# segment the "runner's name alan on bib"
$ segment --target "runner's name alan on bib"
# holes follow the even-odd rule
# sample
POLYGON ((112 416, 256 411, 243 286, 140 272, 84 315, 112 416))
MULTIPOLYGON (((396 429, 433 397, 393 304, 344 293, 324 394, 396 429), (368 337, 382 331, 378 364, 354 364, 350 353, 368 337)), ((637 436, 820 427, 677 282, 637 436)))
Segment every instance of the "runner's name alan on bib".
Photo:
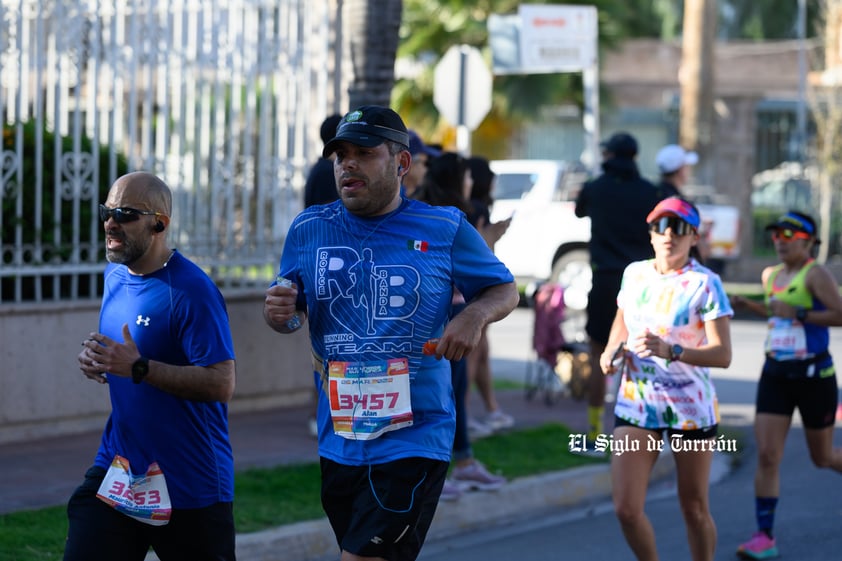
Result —
POLYGON ((376 438, 384 433, 412 425, 413 417, 411 406, 408 359, 400 358, 365 363, 353 362, 331 361, 328 368, 329 376, 328 386, 330 410, 335 434, 351 440, 368 440, 376 438))

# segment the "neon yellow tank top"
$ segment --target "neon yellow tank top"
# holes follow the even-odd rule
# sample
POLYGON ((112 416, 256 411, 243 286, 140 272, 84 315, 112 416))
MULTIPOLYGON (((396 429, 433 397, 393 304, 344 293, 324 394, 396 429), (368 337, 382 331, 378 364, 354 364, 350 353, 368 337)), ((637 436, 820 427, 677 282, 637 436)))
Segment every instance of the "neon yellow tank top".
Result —
MULTIPOLYGON (((806 332, 803 323, 794 319, 772 316, 767 319, 767 335, 765 345, 765 352, 777 360, 805 359, 808 353, 806 332)), ((765 299, 767 306, 772 298, 790 305, 807 309, 813 309, 813 301, 811 293, 807 289, 805 279, 808 272, 814 264, 814 260, 810 259, 785 286, 777 286, 775 282, 784 265, 780 264, 774 268, 770 275, 765 293, 765 299)))
POLYGON ((776 286, 775 282, 778 275, 783 269, 784 265, 780 264, 774 267, 769 279, 765 295, 765 301, 767 305, 772 297, 787 304, 808 309, 812 309, 813 305, 812 295, 807 288, 805 280, 808 272, 815 264, 815 259, 809 259, 787 285, 783 286, 776 286))

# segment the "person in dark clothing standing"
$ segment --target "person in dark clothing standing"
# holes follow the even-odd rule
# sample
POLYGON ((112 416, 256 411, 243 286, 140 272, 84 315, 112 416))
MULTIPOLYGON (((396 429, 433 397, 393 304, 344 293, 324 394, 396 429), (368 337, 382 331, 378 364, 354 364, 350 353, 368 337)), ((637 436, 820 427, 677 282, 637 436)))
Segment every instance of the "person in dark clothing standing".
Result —
MULTIPOLYGON (((309 172, 304 189, 304 208, 319 204, 325 204, 338 200, 338 195, 334 176, 332 159, 320 156, 309 172)), ((325 145, 335 136, 337 127, 341 119, 341 115, 334 114, 324 120, 320 128, 320 137, 325 145)))
POLYGON ((576 200, 575 216, 591 218, 590 256, 593 275, 592 287, 588 297, 586 332, 589 338, 591 374, 588 379, 588 442, 592 444, 596 437, 603 432, 603 419, 606 385, 598 360, 605 350, 612 322, 617 310, 616 299, 625 267, 631 262, 653 257, 646 217, 658 201, 656 187, 641 176, 635 160, 638 153, 638 143, 633 136, 625 132, 617 132, 601 144, 603 160, 601 176, 585 183, 576 200))
MULTIPOLYGON (((304 187, 304 209, 319 204, 327 204, 339 198, 334 174, 332 157, 326 157, 320 156, 316 163, 311 168, 304 187)), ((334 114, 327 117, 322 123, 320 129, 320 137, 325 145, 334 138, 338 126, 341 120, 342 116, 338 114, 334 114)), ((317 437, 316 405, 318 401, 318 392, 314 390, 311 413, 308 419, 308 431, 313 437, 317 437)))

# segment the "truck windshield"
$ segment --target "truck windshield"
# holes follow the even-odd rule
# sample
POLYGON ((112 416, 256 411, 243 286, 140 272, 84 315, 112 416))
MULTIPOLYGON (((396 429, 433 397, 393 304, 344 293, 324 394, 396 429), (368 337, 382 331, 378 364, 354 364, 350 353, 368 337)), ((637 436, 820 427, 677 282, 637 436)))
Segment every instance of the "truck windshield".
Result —
POLYGON ((532 173, 503 173, 497 175, 497 179, 494 192, 495 199, 520 199, 531 190, 538 178, 538 174, 532 173))

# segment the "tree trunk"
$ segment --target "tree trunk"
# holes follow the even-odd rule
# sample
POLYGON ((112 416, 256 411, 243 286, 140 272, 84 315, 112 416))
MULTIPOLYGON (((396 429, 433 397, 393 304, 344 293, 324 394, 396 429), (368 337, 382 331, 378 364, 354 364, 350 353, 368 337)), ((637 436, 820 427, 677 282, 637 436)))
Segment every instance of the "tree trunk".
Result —
POLYGON ((394 82, 394 70, 403 6, 402 0, 345 0, 343 10, 344 32, 347 38, 348 51, 352 68, 352 76, 349 88, 349 109, 364 105, 378 105, 389 106, 394 82))
POLYGON ((715 172, 713 144, 715 131, 714 95, 714 72, 713 65, 717 15, 717 0, 685 0, 684 7, 682 57, 679 79, 681 89, 680 98, 680 118, 679 143, 687 149, 696 151, 700 157, 700 162, 695 171, 698 180, 703 184, 714 185, 715 179, 715 172))
POLYGON ((819 197, 818 206, 819 234, 823 243, 819 245, 817 258, 819 262, 826 263, 831 247, 831 238, 835 204, 835 185, 840 176, 840 161, 842 161, 842 141, 840 141, 840 128, 842 124, 842 82, 839 77, 842 72, 842 58, 839 53, 839 41, 842 36, 842 0, 828 0, 823 7, 825 24, 824 32, 825 56, 825 67, 810 91, 812 114, 817 130, 816 162, 819 168, 819 197))

